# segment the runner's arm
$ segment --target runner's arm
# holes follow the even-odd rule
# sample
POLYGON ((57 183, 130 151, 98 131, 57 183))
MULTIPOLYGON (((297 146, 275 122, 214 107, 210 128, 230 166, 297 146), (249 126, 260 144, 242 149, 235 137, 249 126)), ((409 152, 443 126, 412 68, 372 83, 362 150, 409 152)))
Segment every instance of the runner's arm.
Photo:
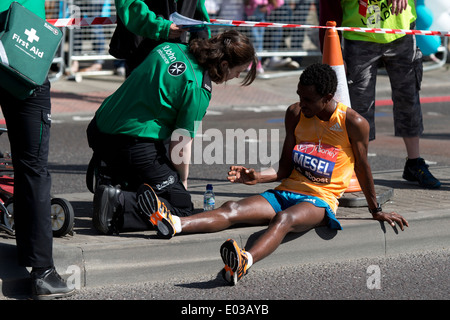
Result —
MULTIPOLYGON (((347 111, 346 125, 348 134, 352 147, 355 159, 355 172, 362 190, 365 196, 369 209, 373 211, 377 211, 378 206, 375 188, 370 165, 367 158, 369 139, 369 125, 367 121, 355 111, 352 109, 348 108, 347 111)), ((396 222, 400 226, 401 230, 404 230, 404 225, 408 226, 408 222, 400 215, 394 212, 388 213, 381 211, 372 213, 372 215, 375 220, 386 221, 394 228, 396 222)))
POLYGON ((232 166, 228 174, 228 180, 231 182, 237 182, 252 185, 258 183, 267 183, 281 180, 289 176, 293 169, 292 158, 292 151, 295 145, 295 128, 300 118, 300 108, 299 103, 295 103, 288 108, 285 115, 285 121, 286 137, 284 142, 278 170, 271 167, 260 172, 241 166, 232 166))

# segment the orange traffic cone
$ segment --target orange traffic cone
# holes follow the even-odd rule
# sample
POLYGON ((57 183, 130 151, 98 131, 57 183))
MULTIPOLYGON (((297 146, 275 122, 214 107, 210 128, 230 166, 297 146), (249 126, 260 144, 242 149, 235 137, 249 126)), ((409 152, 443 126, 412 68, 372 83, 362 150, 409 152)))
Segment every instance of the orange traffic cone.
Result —
POLYGON ((359 182, 356 176, 355 172, 354 171, 350 182, 350 183, 348 187, 345 191, 345 193, 359 192, 363 190, 361 188, 359 182))
MULTIPOLYGON (((342 51, 338 34, 335 28, 328 28, 325 34, 324 41, 322 63, 328 64, 335 70, 338 80, 338 84, 334 99, 339 102, 351 107, 344 64, 343 62, 342 51)), ((355 173, 354 172, 349 186, 345 192, 348 193, 362 191, 355 173)), ((327 27, 336 27, 336 22, 332 21, 327 21, 327 27)))
MULTIPOLYGON (((341 47, 340 43, 339 36, 335 28, 327 28, 324 39, 323 52, 322 62, 329 65, 333 68, 336 73, 338 80, 338 86, 335 94, 334 99, 350 107, 351 106, 347 84, 346 74, 344 65, 343 60, 341 47)), ((336 22, 332 21, 328 21, 327 24, 328 27, 336 27, 336 22)))

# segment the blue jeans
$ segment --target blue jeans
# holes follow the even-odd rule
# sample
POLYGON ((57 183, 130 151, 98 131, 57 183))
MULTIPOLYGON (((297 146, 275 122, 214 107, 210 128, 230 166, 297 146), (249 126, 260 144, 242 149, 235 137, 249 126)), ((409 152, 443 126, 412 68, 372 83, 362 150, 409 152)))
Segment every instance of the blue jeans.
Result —
MULTIPOLYGON (((265 28, 263 27, 253 27, 252 29, 251 27, 253 45, 257 53, 262 51, 263 49, 265 28)), ((250 17, 249 15, 246 20, 250 21, 265 22, 266 20, 266 13, 259 10, 258 6, 250 17)))

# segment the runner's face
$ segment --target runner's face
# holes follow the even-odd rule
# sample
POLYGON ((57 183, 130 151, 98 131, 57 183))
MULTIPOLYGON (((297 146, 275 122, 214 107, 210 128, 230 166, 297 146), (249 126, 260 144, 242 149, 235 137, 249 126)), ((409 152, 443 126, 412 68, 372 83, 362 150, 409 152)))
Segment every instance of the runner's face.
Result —
POLYGON ((299 94, 301 111, 308 119, 316 115, 321 112, 325 108, 327 104, 324 98, 319 95, 316 91, 315 87, 312 85, 308 86, 304 86, 299 83, 297 92, 298 96, 299 94))

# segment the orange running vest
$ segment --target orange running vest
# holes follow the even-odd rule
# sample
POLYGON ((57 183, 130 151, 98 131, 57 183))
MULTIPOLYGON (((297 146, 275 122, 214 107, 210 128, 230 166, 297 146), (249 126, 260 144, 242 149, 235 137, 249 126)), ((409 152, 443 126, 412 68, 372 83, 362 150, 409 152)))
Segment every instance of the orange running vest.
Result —
POLYGON ((283 180, 281 184, 275 189, 279 190, 284 190, 319 197, 328 203, 335 213, 339 204, 338 200, 348 187, 354 171, 354 156, 348 136, 346 125, 346 111, 348 107, 342 103, 338 103, 336 108, 329 121, 322 121, 315 116, 310 118, 301 115, 300 120, 295 129, 296 145, 293 150, 292 157, 294 169, 289 177, 283 180))

